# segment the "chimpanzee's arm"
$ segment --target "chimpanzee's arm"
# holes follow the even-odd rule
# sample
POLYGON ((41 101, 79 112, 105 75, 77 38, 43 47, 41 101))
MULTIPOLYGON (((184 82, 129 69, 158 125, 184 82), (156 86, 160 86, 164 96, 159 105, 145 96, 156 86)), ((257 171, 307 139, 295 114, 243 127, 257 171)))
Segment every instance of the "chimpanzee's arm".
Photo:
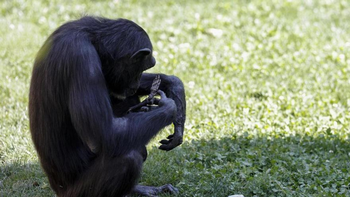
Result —
POLYGON ((166 96, 164 92, 159 91, 161 98, 159 101, 158 106, 151 111, 146 113, 141 112, 137 113, 130 113, 121 117, 114 117, 104 76, 101 67, 99 57, 95 49, 88 40, 83 37, 79 37, 73 42, 66 42, 62 43, 63 47, 57 44, 53 47, 69 48, 71 51, 65 51, 66 56, 62 56, 62 65, 67 65, 67 73, 62 74, 67 80, 67 94, 69 115, 71 119, 71 123, 74 127, 76 132, 82 141, 95 153, 100 153, 118 155, 122 155, 146 145, 150 139, 158 133, 163 128, 173 122, 176 111, 176 105, 174 101, 166 96), (77 48, 82 50, 73 50, 77 48))
POLYGON ((148 112, 131 112, 120 118, 113 118, 113 130, 115 131, 113 135, 116 140, 115 146, 117 147, 116 154, 123 154, 122 150, 127 151, 124 153, 133 149, 137 149, 142 148, 148 143, 150 139, 154 136, 162 129, 166 126, 172 123, 175 118, 176 111, 176 107, 175 102, 171 99, 167 98, 164 92, 159 91, 161 98, 158 102, 158 106, 154 108, 148 112))
POLYGON ((167 96, 168 97, 174 100, 177 108, 177 114, 175 119, 173 123, 175 128, 174 134, 169 136, 167 140, 161 140, 162 145, 158 148, 168 151, 171 150, 181 144, 183 140, 184 127, 186 116, 186 106, 185 93, 184 86, 182 82, 178 77, 174 76, 170 76, 162 74, 143 73, 142 75, 139 89, 137 93, 139 95, 146 95, 150 93, 151 86, 154 79, 158 74, 161 78, 160 90, 164 91, 167 96))

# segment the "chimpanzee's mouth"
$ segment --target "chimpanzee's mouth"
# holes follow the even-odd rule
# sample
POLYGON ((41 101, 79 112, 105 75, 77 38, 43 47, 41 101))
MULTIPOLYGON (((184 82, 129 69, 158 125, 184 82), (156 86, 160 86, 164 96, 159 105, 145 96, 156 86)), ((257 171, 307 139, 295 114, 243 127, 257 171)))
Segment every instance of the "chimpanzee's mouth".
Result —
POLYGON ((125 94, 119 94, 112 92, 110 92, 110 95, 114 98, 119 100, 123 100, 127 98, 126 97, 125 94))
POLYGON ((128 89, 125 91, 125 95, 127 96, 131 96, 134 95, 137 91, 137 89, 128 89))
POLYGON ((137 89, 127 89, 122 93, 120 93, 110 92, 110 95, 115 98, 120 100, 124 100, 129 96, 130 96, 134 95, 137 91, 137 89))

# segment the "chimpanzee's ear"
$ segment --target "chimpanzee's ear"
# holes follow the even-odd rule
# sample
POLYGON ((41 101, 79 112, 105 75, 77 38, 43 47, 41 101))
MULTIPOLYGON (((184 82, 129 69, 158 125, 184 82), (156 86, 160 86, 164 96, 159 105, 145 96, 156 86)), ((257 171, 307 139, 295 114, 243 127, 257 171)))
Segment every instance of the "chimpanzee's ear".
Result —
POLYGON ((130 59, 134 61, 138 61, 150 54, 151 54, 151 50, 148 48, 144 48, 142 49, 141 49, 136 52, 132 55, 130 59))

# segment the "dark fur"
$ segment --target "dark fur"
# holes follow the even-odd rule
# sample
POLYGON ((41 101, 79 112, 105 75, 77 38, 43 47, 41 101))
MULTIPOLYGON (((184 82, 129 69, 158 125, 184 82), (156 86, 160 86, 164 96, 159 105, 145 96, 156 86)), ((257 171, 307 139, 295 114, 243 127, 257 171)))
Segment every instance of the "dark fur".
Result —
POLYGON ((124 114, 129 108, 139 102, 138 95, 147 95, 154 76, 150 74, 141 74, 145 70, 155 65, 155 61, 151 54, 144 52, 137 53, 138 50, 145 48, 152 50, 152 45, 145 31, 133 22, 124 19, 112 20, 102 18, 84 17, 78 20, 66 23, 60 27, 49 37, 40 50, 35 61, 31 82, 29 100, 29 109, 30 127, 32 138, 42 166, 49 179, 52 189, 60 196, 123 196, 129 193, 135 185, 140 174, 143 161, 147 155, 145 147, 149 140, 163 128, 173 122, 180 132, 181 142, 167 149, 171 149, 181 143, 185 116, 185 97, 182 83, 178 78, 165 75, 161 75, 164 82, 163 89, 171 99, 165 97, 160 100, 159 106, 154 108, 149 112, 143 112, 124 114), (120 95, 114 99, 111 94, 120 95), (136 57, 130 57, 137 52, 136 57), (176 111, 181 112, 176 116, 176 111))

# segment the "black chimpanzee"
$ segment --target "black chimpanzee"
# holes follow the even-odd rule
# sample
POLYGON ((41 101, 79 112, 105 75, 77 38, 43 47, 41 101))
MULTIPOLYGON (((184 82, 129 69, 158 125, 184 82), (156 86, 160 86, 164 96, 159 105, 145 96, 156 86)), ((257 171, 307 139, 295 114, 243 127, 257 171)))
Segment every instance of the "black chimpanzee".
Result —
POLYGON ((152 44, 146 32, 134 22, 124 19, 113 20, 95 17, 84 17, 78 20, 66 23, 60 27, 49 37, 40 50, 35 61, 31 80, 29 100, 29 109, 30 127, 32 138, 42 166, 49 180, 51 186, 58 196, 73 197, 87 196, 91 197, 124 196, 132 192, 148 196, 155 195, 162 192, 176 193, 177 189, 169 185, 155 187, 135 185, 141 173, 143 160, 147 159, 147 151, 144 146, 163 128, 173 122, 175 130, 174 134, 169 136, 167 141, 162 139, 160 149, 165 150, 170 150, 181 144, 184 128, 186 104, 183 84, 177 77, 160 74, 161 84, 158 92, 161 97, 149 111, 135 111, 127 112, 129 108, 139 103, 139 97, 150 93, 152 82, 157 74, 146 74, 142 72, 156 65, 152 53, 152 44))

